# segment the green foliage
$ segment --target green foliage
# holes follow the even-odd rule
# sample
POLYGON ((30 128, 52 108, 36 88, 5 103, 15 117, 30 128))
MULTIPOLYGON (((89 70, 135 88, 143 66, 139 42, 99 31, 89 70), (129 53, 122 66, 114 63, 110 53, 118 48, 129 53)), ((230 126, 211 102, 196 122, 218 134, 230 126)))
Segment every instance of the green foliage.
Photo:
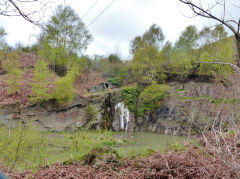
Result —
POLYGON ((151 84, 152 80, 153 80, 157 77, 155 76, 159 76, 159 72, 163 72, 164 71, 162 67, 161 68, 162 60, 161 55, 158 51, 156 47, 148 45, 147 44, 144 48, 138 49, 135 51, 134 58, 131 64, 132 72, 134 77, 138 83, 139 84, 151 84))
POLYGON ((84 159, 83 157, 87 155, 88 153, 94 149, 99 148, 105 148, 105 146, 115 146, 115 142, 116 143, 110 131, 102 131, 104 132, 98 131, 92 131, 94 132, 86 131, 78 131, 80 132, 76 132, 71 135, 71 139, 69 147, 71 154, 73 159, 80 160, 84 159))
POLYGON ((175 143, 177 142, 173 143, 169 146, 169 149, 175 151, 176 152, 180 152, 188 150, 186 149, 188 148, 184 145, 180 143, 175 143))
POLYGON ((90 120, 95 120, 97 117, 97 111, 96 107, 92 105, 88 105, 86 109, 86 114, 87 120, 92 121, 90 120))
POLYGON ((69 76, 64 76, 66 77, 60 77, 54 81, 54 83, 56 87, 54 91, 54 97, 57 101, 60 104, 65 102, 70 101, 74 98, 74 88, 73 83, 74 83, 73 79, 69 76))
POLYGON ((2 26, 1 28, 0 26, 0 50, 4 48, 5 48, 6 44, 5 39, 5 37, 7 34, 2 26))
POLYGON ((117 77, 113 78, 108 78, 107 81, 114 85, 119 86, 117 87, 121 87, 123 83, 123 80, 121 78, 117 77))
POLYGON ((46 142, 45 134, 41 134, 30 129, 30 127, 26 127, 22 125, 21 124, 18 128, 12 129, 8 129, 4 127, 0 128, 1 133, 0 134, 0 158, 1 162, 4 162, 9 169, 14 169, 16 163, 16 166, 21 166, 21 168, 30 168, 34 169, 35 168, 42 167, 46 164, 45 163, 44 161, 47 155, 49 147, 46 142))
POLYGON ((163 72, 160 71, 156 73, 155 78, 156 79, 158 83, 165 83, 166 78, 167 80, 167 75, 163 72))
POLYGON ((182 33, 169 54, 170 58, 170 62, 171 64, 168 71, 173 74, 176 74, 180 76, 182 80, 192 74, 196 65, 197 58, 196 52, 195 52, 199 45, 198 42, 198 38, 199 36, 197 30, 195 26, 188 26, 182 33))
POLYGON ((216 59, 221 62, 226 62, 234 64, 234 46, 233 39, 227 37, 227 33, 224 29, 223 26, 216 26, 213 30, 206 28, 205 28, 199 33, 200 35, 200 39, 201 39, 203 43, 201 48, 199 51, 200 55, 199 56, 200 66, 198 70, 198 74, 201 75, 205 75, 210 77, 214 77, 217 75, 222 77, 220 78, 224 78, 224 77, 228 72, 228 74, 232 72, 232 69, 230 65, 215 64, 211 64, 211 62, 216 62, 215 58, 216 59))
POLYGON ((194 66, 192 58, 192 56, 188 53, 184 51, 178 50, 174 50, 171 55, 171 64, 172 62, 171 70, 172 68, 171 73, 174 73, 180 75, 182 79, 186 77, 192 73, 193 71, 194 66))
POLYGON ((125 106, 126 105, 130 112, 134 113, 135 116, 139 115, 138 114, 138 99, 140 92, 136 87, 128 87, 126 88, 122 88, 121 91, 122 98, 124 102, 125 106))
POLYGON ((8 94, 11 95, 18 93, 19 93, 21 85, 21 83, 20 81, 22 77, 22 71, 19 66, 19 58, 17 53, 15 52, 6 52, 4 56, 3 66, 4 68, 7 72, 7 76, 8 94))
POLYGON ((63 77, 58 77, 54 82, 54 83, 56 87, 53 93, 54 98, 56 99, 59 104, 60 102, 60 104, 65 102, 70 101, 74 98, 75 93, 74 88, 74 83, 77 77, 78 77, 82 70, 81 63, 85 63, 80 60, 78 65, 73 66, 70 71, 68 71, 67 75, 63 77))
POLYGON ((124 79, 126 80, 124 81, 128 81, 132 79, 130 72, 129 74, 130 67, 131 66, 127 63, 120 60, 114 61, 114 62, 103 56, 97 56, 97 55, 91 60, 90 61, 89 66, 91 70, 99 72, 106 78, 110 80, 115 83, 115 82, 119 84, 120 86, 120 81, 124 79))
POLYGON ((188 52, 197 47, 198 47, 198 35, 197 28, 194 26, 188 26, 182 33, 178 40, 175 44, 175 48, 182 51, 188 52))
POLYGON ((39 51, 40 56, 47 58, 48 61, 53 64, 57 66, 58 65, 66 65, 69 61, 68 57, 70 57, 67 54, 66 50, 62 47, 58 47, 54 48, 50 46, 50 44, 46 41, 44 41, 43 48, 40 52, 39 51))
POLYGON ((11 169, 14 164, 16 159, 16 164, 13 169, 17 171, 27 170, 32 169, 36 170, 40 167, 44 167, 49 162, 51 166, 51 164, 62 161, 66 160, 70 161, 83 159, 83 157, 95 148, 115 147, 116 142, 112 135, 112 133, 108 131, 80 131, 72 133, 68 133, 64 132, 58 133, 47 132, 43 133, 36 131, 31 127, 20 125, 17 128, 11 129, 4 127, 0 127, 0 158, 1 164, 11 169))
MULTIPOLYGON (((53 68, 52 70, 60 76, 65 76, 66 72, 67 74, 67 69, 71 69, 73 67, 71 66, 82 65, 84 64, 79 64, 79 61, 82 61, 82 59, 78 59, 80 58, 74 53, 72 53, 68 54, 66 50, 62 47, 51 47, 48 42, 48 41, 45 40, 43 43, 43 48, 39 51, 39 55, 43 58, 47 59, 50 63, 53 68)), ((82 67, 84 67, 83 65, 82 67)))
POLYGON ((111 63, 119 63, 120 61, 120 57, 119 59, 118 55, 114 54, 110 54, 108 57, 108 61, 111 63))
POLYGON ((47 63, 43 60, 38 60, 36 65, 35 66, 33 81, 32 85, 32 89, 31 100, 36 101, 34 102, 46 101, 52 98, 51 92, 49 91, 48 84, 49 86, 51 82, 51 78, 53 78, 53 76, 49 71, 47 63))
POLYGON ((69 6, 65 6, 59 5, 56 9, 54 14, 47 23, 46 26, 46 31, 44 31, 43 35, 46 39, 51 47, 54 48, 64 49, 68 55, 72 53, 80 53, 82 49, 86 49, 87 46, 91 38, 91 37, 84 24, 77 13, 74 10, 74 9, 69 6))
POLYGON ((149 29, 149 30, 145 32, 142 36, 139 36, 135 37, 133 41, 131 41, 131 50, 130 50, 134 55, 135 53, 135 51, 139 49, 144 48, 145 45, 152 46, 153 46, 158 49, 160 48, 165 38, 161 28, 159 27, 155 24, 153 24, 149 29))
POLYGON ((141 92, 135 87, 122 88, 121 91, 122 98, 124 102, 124 103, 128 108, 130 112, 134 113, 136 117, 138 116, 142 116, 148 111, 152 111, 154 110, 161 105, 162 100, 166 97, 167 93, 168 89, 169 91, 169 86, 165 84, 158 84, 155 82, 152 83, 152 84, 147 87, 141 92))
POLYGON ((8 94, 12 95, 20 92, 21 83, 20 81, 22 77, 22 72, 20 68, 13 68, 7 75, 7 80, 8 90, 8 94))
POLYGON ((134 39, 131 43, 131 50, 134 55, 133 62, 132 60, 131 67, 133 76, 138 83, 144 86, 145 85, 151 84, 152 80, 157 80, 160 82, 164 82, 166 77, 165 73, 164 75, 165 70, 163 68, 163 64, 169 59, 167 58, 169 49, 171 49, 171 45, 170 43, 166 43, 164 47, 164 52, 163 50, 161 54, 159 51, 161 47, 164 40, 164 36, 160 27, 158 27, 154 24, 153 24, 148 31, 145 32, 142 37, 139 36, 134 39))
MULTIPOLYGON (((42 34, 42 48, 38 54, 49 61, 53 67, 54 72, 55 72, 60 76, 64 76, 67 70, 63 71, 60 68, 70 69, 77 64, 75 62, 79 60, 79 58, 77 54, 81 54, 82 50, 86 49, 91 37, 84 24, 78 15, 72 8, 68 6, 64 7, 60 5, 56 9, 54 14, 46 24, 46 30, 42 34)), ((59 84, 60 83, 65 83, 62 81, 69 81, 67 80, 60 80, 59 84)))
MULTIPOLYGON (((198 72, 199 75, 205 75, 211 77, 215 77, 213 76, 219 75, 223 77, 227 74, 231 74, 233 70, 232 69, 230 65, 218 64, 211 64, 211 62, 215 62, 215 58, 219 60, 224 63, 225 62, 234 64, 233 59, 233 51, 232 44, 230 39, 225 39, 224 42, 222 42, 218 41, 214 48, 207 47, 205 51, 201 53, 200 58, 200 62, 204 62, 199 64, 201 65, 200 66, 198 72), (221 50, 216 51, 217 48, 221 48, 221 50), (216 55, 211 55, 214 54, 216 55)), ((213 45, 214 44, 210 45, 213 46, 213 45)))
POLYGON ((169 86, 165 84, 157 84, 156 82, 152 82, 152 84, 145 88, 141 94, 140 93, 141 106, 139 110, 140 115, 144 114, 147 111, 152 111, 154 110, 161 105, 162 100, 166 97, 167 93, 168 89, 169 91, 169 86))
POLYGON ((14 50, 20 52, 30 53, 34 52, 32 53, 37 53, 39 49, 39 45, 38 44, 30 45, 32 46, 28 45, 25 45, 20 42, 17 42, 14 47, 14 50))
POLYGON ((125 105, 127 106, 128 110, 136 115, 137 115, 138 111, 137 105, 138 103, 139 91, 136 87, 128 87, 126 88, 122 88, 121 91, 122 98, 124 102, 125 105))

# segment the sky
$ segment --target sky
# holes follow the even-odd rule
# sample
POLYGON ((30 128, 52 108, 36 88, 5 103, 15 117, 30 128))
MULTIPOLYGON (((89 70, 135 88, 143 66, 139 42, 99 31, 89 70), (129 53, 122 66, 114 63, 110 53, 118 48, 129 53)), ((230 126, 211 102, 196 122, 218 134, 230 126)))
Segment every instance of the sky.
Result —
MULTIPOLYGON (((57 4, 61 4, 65 2, 65 4, 72 6, 82 19, 94 39, 90 43, 87 50, 84 53, 91 56, 95 54, 102 55, 107 55, 111 53, 116 53, 121 56, 122 59, 127 59, 131 58, 129 51, 130 41, 134 39, 135 36, 141 35, 154 23, 161 27, 165 36, 165 39, 173 42, 177 40, 183 30, 189 25, 196 25, 199 30, 204 26, 210 26, 214 24, 214 22, 201 17, 188 18, 185 16, 191 16, 193 15, 189 7, 177 0, 64 0, 56 0, 49 10, 44 13, 45 17, 42 22, 47 21, 47 19, 52 13, 57 4), (110 3, 112 5, 103 12, 103 11, 110 3), (93 9, 89 10, 93 5, 93 9), (92 21, 97 17, 96 21, 92 21)), ((8 17, 0 16, 0 26, 3 26, 5 30, 8 34, 7 41, 11 46, 19 42, 20 42, 26 45, 33 44, 36 40, 36 38, 40 32, 39 28, 19 17, 8 17)), ((235 0, 227 0, 228 2, 235 0)))

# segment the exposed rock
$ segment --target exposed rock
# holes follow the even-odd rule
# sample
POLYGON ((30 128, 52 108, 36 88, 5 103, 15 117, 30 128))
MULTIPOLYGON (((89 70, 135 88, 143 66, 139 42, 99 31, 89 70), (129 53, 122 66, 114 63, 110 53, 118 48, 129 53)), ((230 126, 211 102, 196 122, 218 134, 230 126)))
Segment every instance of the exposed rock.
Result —
POLYGON ((114 90, 112 91, 108 91, 104 93, 95 94, 87 96, 85 98, 78 96, 70 103, 59 105, 54 101, 48 101, 36 106, 30 106, 26 108, 22 108, 18 105, 2 105, 0 112, 0 123, 9 126, 16 127, 20 120, 31 121, 32 125, 36 126, 36 128, 42 131, 50 131, 48 130, 57 131, 74 131, 85 126, 87 122, 86 115, 86 107, 90 104, 94 106, 97 110, 97 120, 93 121, 92 128, 99 129, 100 127, 109 129, 112 129, 112 124, 115 103, 121 100, 119 90, 114 90))
POLYGON ((190 81, 186 83, 180 83, 174 82, 170 83, 171 89, 169 97, 164 100, 162 106, 150 113, 145 114, 143 117, 138 118, 135 129, 137 131, 142 131, 155 132, 176 135, 183 135, 187 134, 190 127, 192 128, 191 132, 196 134, 200 132, 202 127, 208 127, 207 124, 211 127, 213 120, 218 115, 216 123, 216 127, 218 127, 221 120, 225 120, 225 124, 231 118, 237 118, 240 114, 238 110, 240 107, 240 90, 239 86, 235 84, 227 87, 219 84, 213 83, 202 83, 190 81))
POLYGON ((121 116, 122 110, 126 107, 116 107, 118 103, 122 102, 120 91, 119 89, 110 90, 100 93, 95 93, 84 97, 78 96, 74 98, 72 102, 59 105, 54 101, 49 101, 36 106, 30 106, 26 108, 21 108, 16 104, 10 104, 1 106, 0 113, 0 125, 2 124, 13 127, 17 126, 18 122, 22 120, 31 121, 40 130, 45 131, 49 130, 62 131, 73 131, 80 128, 101 129, 107 129, 116 131, 123 130, 129 130, 153 132, 177 135, 182 135, 187 134, 190 127, 191 126, 193 133, 197 134, 199 131, 199 126, 211 126, 212 119, 218 115, 218 119, 215 126, 219 125, 221 120, 225 121, 224 126, 229 118, 238 118, 240 105, 240 86, 237 85, 238 83, 228 87, 211 83, 200 83, 191 81, 183 84, 175 82, 169 83, 171 90, 169 95, 162 103, 161 107, 152 112, 147 113, 142 117, 135 119, 133 114, 129 113, 127 118, 121 116), (88 121, 86 115, 86 109, 88 105, 93 105, 97 112, 95 121, 88 121))

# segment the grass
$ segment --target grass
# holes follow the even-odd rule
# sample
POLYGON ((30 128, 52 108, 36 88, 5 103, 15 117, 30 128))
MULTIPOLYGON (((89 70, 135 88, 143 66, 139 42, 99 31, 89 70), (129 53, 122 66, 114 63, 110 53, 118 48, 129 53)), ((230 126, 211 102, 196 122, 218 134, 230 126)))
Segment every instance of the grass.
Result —
POLYGON ((29 170, 29 169, 35 171, 40 167, 50 164, 51 165, 55 163, 74 160, 80 160, 93 149, 97 147, 111 147, 122 159, 127 158, 142 157, 151 154, 155 151, 164 151, 170 149, 170 144, 175 143, 178 148, 183 149, 176 143, 181 143, 184 141, 185 137, 170 136, 161 134, 143 133, 134 133, 130 135, 125 139, 123 133, 119 133, 108 131, 89 131, 67 132, 37 132, 36 130, 28 128, 21 128, 11 129, 10 136, 8 130, 6 127, 0 128, 0 161, 10 169, 12 168, 18 171, 29 170), (17 152, 21 131, 23 134, 22 140, 19 146, 19 152, 17 152), (124 137, 123 139, 116 138, 115 135, 119 135, 124 137), (16 164, 14 167, 13 165, 16 160, 16 164))
POLYGON ((184 97, 180 97, 179 99, 185 101, 193 101, 198 100, 205 99, 214 104, 219 105, 223 103, 224 104, 235 104, 240 103, 240 99, 216 99, 212 97, 208 96, 197 96, 193 97, 183 96, 184 97))
POLYGON ((35 170, 42 166, 44 166, 47 164, 52 164, 58 162, 62 162, 71 159, 79 159, 96 147, 113 146, 115 145, 115 140, 112 135, 112 132, 108 131, 80 131, 72 133, 63 132, 61 133, 55 133, 51 132, 45 133, 38 132, 29 128, 21 128, 11 129, 10 136, 7 128, 3 127, 0 130, 0 161, 4 163, 9 169, 15 169, 19 171, 28 169, 35 170), (20 139, 21 130, 23 134, 20 139))
POLYGON ((199 96, 191 97, 185 96, 183 97, 178 98, 181 100, 188 100, 193 101, 202 99, 206 99, 210 100, 215 99, 209 96, 199 96))
POLYGON ((184 89, 177 89, 176 92, 186 92, 186 90, 184 89))

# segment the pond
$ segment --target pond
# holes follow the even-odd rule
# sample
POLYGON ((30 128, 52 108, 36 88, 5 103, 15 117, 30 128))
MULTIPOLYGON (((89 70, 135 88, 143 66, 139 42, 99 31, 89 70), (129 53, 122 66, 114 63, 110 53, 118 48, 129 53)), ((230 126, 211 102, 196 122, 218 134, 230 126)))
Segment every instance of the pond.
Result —
POLYGON ((115 139, 116 137, 118 141, 122 141, 125 142, 115 148, 116 149, 120 155, 126 157, 133 156, 138 154, 142 154, 145 150, 146 153, 148 149, 151 149, 155 151, 163 151, 161 152, 168 150, 171 145, 174 144, 178 143, 183 144, 186 139, 188 138, 181 136, 176 136, 161 134, 156 133, 136 132, 127 135, 123 132, 114 135, 115 139))

